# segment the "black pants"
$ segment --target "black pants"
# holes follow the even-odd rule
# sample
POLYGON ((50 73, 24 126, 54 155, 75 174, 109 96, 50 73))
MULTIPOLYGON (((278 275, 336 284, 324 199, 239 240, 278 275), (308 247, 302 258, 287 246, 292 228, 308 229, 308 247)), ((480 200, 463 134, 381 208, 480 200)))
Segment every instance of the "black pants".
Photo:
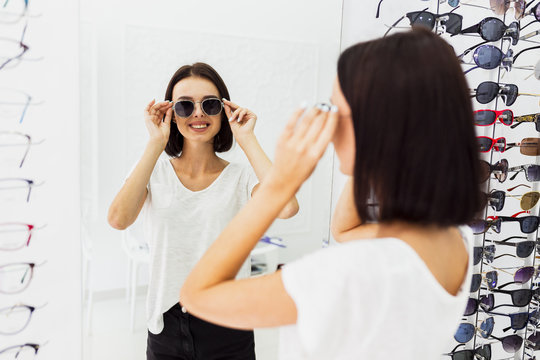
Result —
POLYGON ((182 311, 181 305, 177 304, 163 314, 164 322, 164 329, 160 334, 154 335, 148 331, 147 350, 147 360, 215 360, 219 359, 244 360, 255 360, 254 337, 253 331, 246 331, 227 328, 212 324, 182 311))

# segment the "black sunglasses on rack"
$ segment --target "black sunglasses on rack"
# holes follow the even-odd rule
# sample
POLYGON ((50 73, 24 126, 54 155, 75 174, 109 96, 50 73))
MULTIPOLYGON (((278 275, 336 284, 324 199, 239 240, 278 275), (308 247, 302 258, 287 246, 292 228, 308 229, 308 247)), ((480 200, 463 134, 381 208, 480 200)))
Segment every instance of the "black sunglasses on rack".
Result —
POLYGON ((454 13, 436 14, 429 12, 428 13, 427 8, 421 11, 410 12, 400 18, 392 25, 389 28, 384 35, 385 37, 394 28, 406 17, 409 19, 411 26, 420 26, 428 29, 433 30, 438 23, 444 28, 446 32, 453 35, 457 34, 461 31, 463 16, 454 13))
POLYGON ((483 160, 480 161, 481 177, 481 181, 484 182, 489 179, 491 173, 493 173, 500 183, 504 182, 507 177, 509 164, 506 159, 502 159, 498 161, 493 165, 483 160))
MULTIPOLYGON (((512 45, 516 45, 519 40, 520 32, 520 27, 517 21, 512 22, 509 26, 505 25, 503 21, 494 17, 487 17, 478 23, 460 31, 459 34, 465 34, 478 33, 484 41, 492 42, 500 40, 504 38, 510 38, 512 41, 512 45)), ((451 36, 457 35, 456 33, 451 36)))
POLYGON ((479 308, 483 309, 484 311, 488 311, 493 309, 495 305, 494 294, 488 294, 486 295, 482 295, 477 299, 473 298, 469 298, 467 304, 465 311, 463 315, 468 316, 475 314, 479 308))
POLYGON ((451 360, 475 360, 479 359, 486 360, 491 360, 492 353, 491 352, 491 345, 489 344, 482 345, 473 350, 471 349, 455 351, 459 347, 464 346, 464 344, 459 344, 449 353, 442 355, 451 356, 451 360))
MULTIPOLYGON (((498 47, 491 45, 481 45, 475 49, 473 56, 473 60, 476 66, 464 72, 466 74, 475 69, 480 68, 488 70, 491 70, 501 66, 507 71, 511 71, 513 65, 518 57, 524 52, 536 49, 540 49, 540 46, 535 46, 528 48, 522 50, 515 55, 512 49, 509 49, 505 55, 498 47)), ((463 55, 460 55, 460 60, 463 64, 463 55)))

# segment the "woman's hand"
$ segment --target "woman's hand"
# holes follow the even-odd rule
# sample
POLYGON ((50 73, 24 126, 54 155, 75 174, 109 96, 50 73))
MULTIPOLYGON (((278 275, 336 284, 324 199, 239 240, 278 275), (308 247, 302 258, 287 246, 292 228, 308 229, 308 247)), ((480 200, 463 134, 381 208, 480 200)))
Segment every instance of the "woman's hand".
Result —
POLYGON ((316 107, 306 110, 302 108, 296 111, 289 120, 277 143, 274 164, 268 177, 268 181, 283 189, 287 188, 292 189, 296 192, 305 180, 311 175, 333 137, 337 125, 338 119, 337 107, 333 106, 330 110, 328 107, 316 107))
POLYGON ((171 102, 165 101, 157 103, 153 99, 147 106, 144 111, 144 115, 145 123, 149 133, 151 142, 159 144, 164 149, 168 141, 170 132, 171 120, 173 111, 171 102))
POLYGON ((240 142, 246 137, 253 135, 255 126, 257 119, 256 114, 246 108, 243 108, 232 102, 225 99, 223 99, 224 107, 227 117, 228 117, 232 132, 236 140, 240 142))

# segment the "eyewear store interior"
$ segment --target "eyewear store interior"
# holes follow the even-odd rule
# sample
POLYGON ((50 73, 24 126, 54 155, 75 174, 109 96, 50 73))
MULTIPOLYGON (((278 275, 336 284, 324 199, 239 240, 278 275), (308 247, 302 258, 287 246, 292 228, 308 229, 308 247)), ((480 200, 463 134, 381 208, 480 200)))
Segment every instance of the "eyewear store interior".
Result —
MULTIPOLYGON (((540 178, 540 116, 539 112, 540 44, 540 1, 452 0, 316 1, 225 2, 213 0, 194 2, 163 0, 146 3, 138 2, 6 0, 0 8, 0 169, 0 359, 145 359, 146 337, 145 293, 147 289, 149 249, 142 236, 140 220, 125 231, 113 230, 107 223, 107 209, 133 164, 139 159, 147 140, 142 111, 151 98, 162 99, 169 77, 179 66, 202 60, 217 69, 227 84, 233 100, 256 112, 259 119, 254 133, 271 159, 277 138, 291 113, 302 101, 319 102, 329 98, 339 53, 352 44, 411 28, 412 24, 429 27, 448 41, 461 59, 471 89, 488 201, 484 216, 475 223, 474 273, 469 302, 461 324, 442 359, 532 359, 540 344, 538 305, 538 182, 540 178)), ((276 221, 251 255, 253 276, 275 271, 276 267, 322 247, 335 245, 329 232, 330 215, 345 181, 332 151, 328 150, 312 176, 296 195, 301 209, 294 218, 276 221)), ((276 329, 255 330, 257 359, 277 359, 279 341, 276 329)), ((227 161, 248 162, 238 145, 222 155, 227 161)))

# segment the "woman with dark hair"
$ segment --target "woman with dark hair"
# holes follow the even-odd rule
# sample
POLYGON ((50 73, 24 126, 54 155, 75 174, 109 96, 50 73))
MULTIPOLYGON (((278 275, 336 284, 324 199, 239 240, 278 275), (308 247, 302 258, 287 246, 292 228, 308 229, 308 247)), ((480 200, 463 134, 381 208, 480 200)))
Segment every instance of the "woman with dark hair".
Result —
POLYGON ((256 194, 229 224, 191 272, 181 289, 180 297, 188 311, 208 321, 240 329, 290 325, 281 329, 281 359, 435 359, 445 352, 459 323, 467 302, 472 268, 472 232, 465 226, 481 208, 479 165, 468 86, 454 52, 444 40, 427 30, 414 30, 353 46, 341 55, 331 99, 333 105, 329 111, 320 108, 300 109, 294 113, 279 140, 274 165, 256 194), (312 172, 330 141, 334 144, 342 173, 351 176, 337 204, 332 221, 332 234, 341 244, 317 251, 287 265, 280 271, 260 278, 235 280, 235 275, 259 238, 312 172), (374 197, 378 203, 378 211, 369 211, 368 199, 374 197))
MULTIPOLYGON (((227 224, 255 192, 271 167, 271 163, 259 144, 253 132, 257 118, 254 113, 229 101, 229 93, 221 77, 212 67, 204 63, 182 66, 172 77, 166 91, 164 102, 151 101, 145 109, 145 121, 150 137, 144 153, 131 172, 109 208, 108 221, 112 227, 123 230, 132 224, 144 207, 145 235, 150 247, 150 276, 147 299, 147 323, 148 329, 147 360, 195 359, 231 359, 246 360, 255 358, 253 332, 227 328, 209 323, 188 313, 178 300, 179 289, 190 270, 227 224), (234 137, 246 155, 255 173, 247 166, 227 162, 215 153, 229 151, 234 137), (164 149, 168 157, 160 157, 164 149)), ((299 205, 293 196, 277 217, 288 218, 297 213, 299 205)), ((250 262, 245 260, 238 272, 238 278, 250 277, 250 262)))

